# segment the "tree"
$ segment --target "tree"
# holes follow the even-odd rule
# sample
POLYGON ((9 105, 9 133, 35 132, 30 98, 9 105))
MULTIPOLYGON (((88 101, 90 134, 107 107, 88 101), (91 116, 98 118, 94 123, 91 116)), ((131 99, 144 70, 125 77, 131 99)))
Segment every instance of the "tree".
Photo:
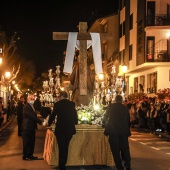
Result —
POLYGON ((35 66, 33 62, 25 59, 24 56, 20 56, 17 54, 16 53, 17 46, 16 45, 16 41, 19 40, 19 36, 18 38, 16 31, 9 41, 8 42, 8 38, 6 42, 6 47, 4 53, 5 55, 3 63, 4 63, 2 66, 3 74, 3 76, 6 70, 7 72, 7 70, 11 72, 11 78, 7 81, 11 82, 14 80, 16 81, 19 86, 20 89, 31 87, 35 78, 36 71, 35 70, 35 66))
POLYGON ((5 48, 4 50, 4 54, 3 65, 1 66, 2 68, 1 67, 2 71, 1 69, 2 76, 3 74, 4 76, 6 71, 10 71, 11 73, 11 77, 9 81, 10 82, 17 77, 18 72, 19 74, 20 67, 20 63, 17 63, 17 67, 14 66, 13 62, 10 61, 14 58, 13 57, 15 52, 17 48, 16 46, 16 42, 19 38, 18 36, 17 38, 17 33, 15 32, 11 39, 10 39, 8 43, 8 40, 5 36, 6 40, 4 43, 5 48))
POLYGON ((34 79, 35 79, 35 73, 36 75, 35 67, 34 63, 31 61, 25 60, 27 59, 22 58, 20 61, 21 65, 20 63, 20 72, 19 72, 17 77, 16 80, 22 89, 26 87, 32 87, 34 79))

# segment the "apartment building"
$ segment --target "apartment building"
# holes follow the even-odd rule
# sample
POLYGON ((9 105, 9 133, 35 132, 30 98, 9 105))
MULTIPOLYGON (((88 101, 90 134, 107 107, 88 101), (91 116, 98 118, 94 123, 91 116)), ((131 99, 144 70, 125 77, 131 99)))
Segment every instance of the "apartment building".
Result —
MULTIPOLYGON (((102 40, 101 43, 102 58, 104 75, 105 81, 105 85, 109 84, 108 83, 108 78, 109 78, 111 82, 112 77, 113 78, 112 72, 112 68, 114 65, 116 69, 116 73, 118 74, 119 68, 119 64, 117 61, 119 54, 119 18, 117 13, 116 13, 97 19, 89 29, 88 32, 92 32, 105 33, 107 34, 108 33, 112 35, 112 40, 102 40)), ((89 55, 92 55, 92 51, 93 50, 89 49, 89 55)), ((92 56, 91 58, 93 58, 92 56)))
MULTIPOLYGON (((126 74, 127 94, 143 91, 148 94, 154 94, 159 89, 170 88, 170 0, 120 0, 119 9, 119 63, 120 67, 124 62, 128 67, 126 74)), ((120 75, 122 74, 120 68, 119 70, 120 75)))

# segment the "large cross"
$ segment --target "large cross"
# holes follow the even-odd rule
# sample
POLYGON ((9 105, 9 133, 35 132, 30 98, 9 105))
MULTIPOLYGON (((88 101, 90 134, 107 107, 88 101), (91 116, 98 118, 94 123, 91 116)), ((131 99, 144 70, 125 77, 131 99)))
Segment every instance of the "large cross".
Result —
MULTIPOLYGON (((80 40, 80 48, 79 52, 80 56, 79 63, 79 81, 80 99, 80 103, 87 105, 88 104, 87 97, 87 62, 87 40, 91 40, 90 32, 89 34, 87 31, 87 23, 85 22, 80 22, 79 25, 79 32, 77 38, 77 40, 80 40)), ((53 40, 68 40, 68 32, 53 32, 53 40)), ((101 41, 104 40, 112 40, 113 38, 112 34, 104 33, 100 33, 100 37, 101 41)))

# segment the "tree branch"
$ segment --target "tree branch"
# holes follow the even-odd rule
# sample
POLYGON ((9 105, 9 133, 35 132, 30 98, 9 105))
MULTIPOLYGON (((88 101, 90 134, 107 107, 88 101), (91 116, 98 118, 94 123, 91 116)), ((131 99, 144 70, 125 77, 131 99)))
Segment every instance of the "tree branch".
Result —
POLYGON ((19 64, 16 72, 14 74, 15 68, 16 67, 13 67, 12 76, 12 78, 8 81, 10 82, 16 78, 18 73, 19 73, 20 69, 20 64, 19 64))

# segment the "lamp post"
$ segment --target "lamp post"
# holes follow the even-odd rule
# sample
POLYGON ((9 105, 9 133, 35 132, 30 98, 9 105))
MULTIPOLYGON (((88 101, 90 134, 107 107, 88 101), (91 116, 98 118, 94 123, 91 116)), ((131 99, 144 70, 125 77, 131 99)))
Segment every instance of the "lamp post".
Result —
MULTIPOLYGON (((8 95, 10 99, 11 98, 10 89, 11 91, 11 86, 8 80, 7 82, 7 97, 8 95)), ((5 71, 5 77, 7 80, 11 77, 11 73, 7 71, 6 73, 5 71)))
POLYGON ((125 93, 126 88, 125 79, 125 74, 127 71, 127 65, 125 63, 122 65, 123 79, 124 84, 123 87, 123 92, 125 93))

